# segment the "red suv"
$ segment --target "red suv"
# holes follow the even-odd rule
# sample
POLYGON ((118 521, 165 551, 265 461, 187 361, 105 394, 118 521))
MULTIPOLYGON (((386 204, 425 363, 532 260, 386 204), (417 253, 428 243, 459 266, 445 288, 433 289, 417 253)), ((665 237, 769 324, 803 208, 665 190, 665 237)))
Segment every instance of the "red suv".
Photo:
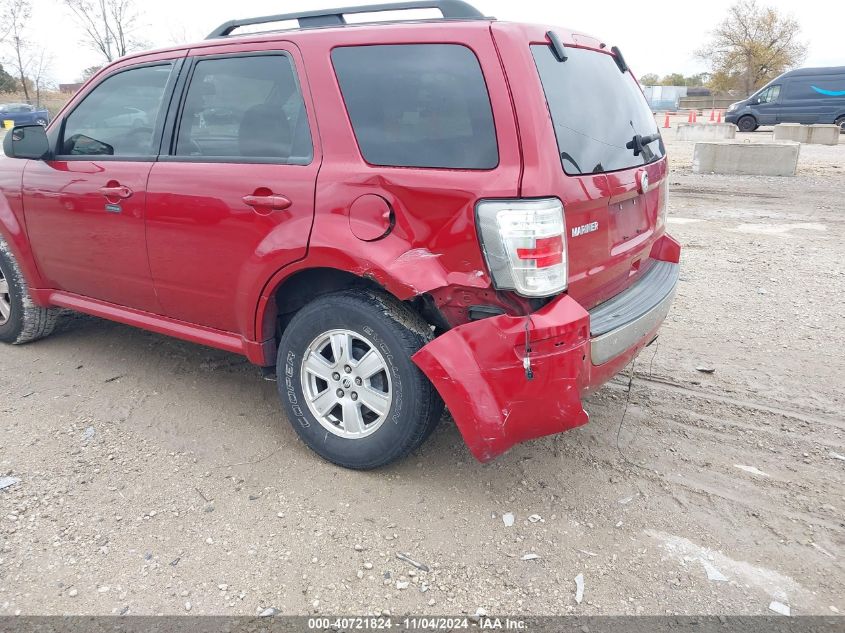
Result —
POLYGON ((275 369, 281 402, 298 435, 318 454, 344 467, 367 469, 389 463, 418 447, 440 421, 444 401, 474 456, 485 462, 521 441, 570 429, 589 421, 581 399, 616 374, 654 337, 673 300, 681 247, 665 231, 668 168, 663 141, 640 89, 618 49, 566 29, 494 21, 459 0, 429 0, 262 17, 223 24, 202 43, 129 56, 106 67, 87 83, 48 127, 16 126, 3 140, 7 157, 0 165, 0 340, 20 344, 49 334, 62 308, 83 312, 244 355, 256 365, 275 369), (435 8, 443 18, 346 25, 345 14, 435 8), (241 27, 299 21, 288 30, 232 35, 241 27))

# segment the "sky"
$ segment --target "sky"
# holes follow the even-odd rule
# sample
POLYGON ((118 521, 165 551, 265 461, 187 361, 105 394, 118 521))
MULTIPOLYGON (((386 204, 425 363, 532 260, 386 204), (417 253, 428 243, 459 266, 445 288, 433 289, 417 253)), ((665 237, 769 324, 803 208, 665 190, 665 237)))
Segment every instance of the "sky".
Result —
MULTIPOLYGON (((695 58, 694 51, 708 39, 708 34, 724 17, 733 0, 708 0, 703 3, 692 3, 675 0, 633 2, 629 0, 592 0, 577 2, 529 0, 469 0, 483 13, 505 20, 558 25, 596 36, 610 45, 619 45, 635 74, 655 73, 662 75, 678 72, 688 75, 707 70, 705 64, 695 58)), ((301 0, 241 0, 234 3, 217 0, 136 0, 141 15, 138 35, 153 48, 200 40, 217 25, 228 19, 373 2, 379 0, 319 0, 310 2, 301 0)), ((46 48, 52 56, 51 77, 57 84, 76 81, 83 69, 101 63, 96 53, 84 46, 83 37, 60 0, 33 0, 33 17, 30 40, 46 48)), ((797 18, 802 28, 801 38, 810 46, 804 66, 845 65, 845 47, 842 43, 841 24, 830 0, 760 0, 761 4, 772 6, 797 18)))

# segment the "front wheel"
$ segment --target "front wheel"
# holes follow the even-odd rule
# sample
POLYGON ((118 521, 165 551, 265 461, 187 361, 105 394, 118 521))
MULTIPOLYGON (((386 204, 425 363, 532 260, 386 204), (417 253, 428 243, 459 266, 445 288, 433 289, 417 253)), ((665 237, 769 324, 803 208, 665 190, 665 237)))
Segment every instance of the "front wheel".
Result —
POLYGON ((16 259, 4 239, 0 237, 0 342, 15 344, 27 343, 49 335, 53 330, 61 310, 54 308, 46 308, 35 305, 30 297, 27 285, 16 259))
POLYGON ((322 457, 340 466, 356 469, 377 468, 404 457, 422 443, 440 419, 443 406, 438 394, 426 377, 412 362, 411 356, 432 338, 427 324, 405 306, 391 297, 373 292, 362 290, 340 292, 320 297, 300 310, 286 327, 279 345, 277 361, 277 379, 280 398, 291 424, 304 442, 322 457))
POLYGON ((835 124, 840 126, 840 129, 841 133, 845 134, 845 116, 843 116, 836 119, 835 124))
POLYGON ((737 126, 740 132, 752 132, 757 129, 758 125, 756 120, 753 116, 747 115, 740 118, 737 123, 737 126))

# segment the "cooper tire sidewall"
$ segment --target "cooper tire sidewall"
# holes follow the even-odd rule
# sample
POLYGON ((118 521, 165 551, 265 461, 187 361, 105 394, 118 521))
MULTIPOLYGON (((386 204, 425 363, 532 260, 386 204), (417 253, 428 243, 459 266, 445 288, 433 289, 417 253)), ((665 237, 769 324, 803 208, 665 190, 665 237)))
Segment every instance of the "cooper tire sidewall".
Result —
POLYGON ((405 354, 405 349, 401 341, 390 328, 378 323, 380 318, 351 305, 341 318, 323 311, 315 313, 307 308, 290 323, 281 341, 277 363, 277 372, 279 393, 291 422, 299 436, 314 450, 325 458, 355 467, 364 467, 383 461, 385 456, 396 452, 409 441, 415 430, 412 417, 421 409, 422 403, 418 402, 419 397, 410 386, 419 383, 414 373, 419 371, 405 354), (309 344, 320 335, 331 329, 348 329, 367 338, 381 353, 390 372, 392 402, 387 418, 377 430, 364 438, 356 439, 343 438, 330 432, 313 416, 306 403, 300 376, 303 353, 309 344))
POLYGON ((14 342, 20 334, 22 325, 21 321, 23 317, 22 292, 18 274, 14 266, 5 253, 0 252, 0 269, 9 286, 9 293, 11 309, 10 317, 4 324, 0 325, 0 341, 8 343, 14 342))

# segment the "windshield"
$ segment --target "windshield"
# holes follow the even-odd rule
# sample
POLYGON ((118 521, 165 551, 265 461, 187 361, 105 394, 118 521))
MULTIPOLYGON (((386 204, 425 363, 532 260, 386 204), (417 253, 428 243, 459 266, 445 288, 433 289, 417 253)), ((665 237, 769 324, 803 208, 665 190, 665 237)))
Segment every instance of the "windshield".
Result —
POLYGON ((611 55, 585 49, 567 47, 567 61, 559 62, 548 45, 531 45, 532 51, 541 80, 554 127, 563 168, 566 173, 572 175, 607 172, 641 166, 665 156, 665 149, 654 117, 638 85, 629 72, 622 73, 611 55), (642 152, 637 155, 630 148, 632 139, 636 136, 659 135, 656 140, 645 145, 642 152))

